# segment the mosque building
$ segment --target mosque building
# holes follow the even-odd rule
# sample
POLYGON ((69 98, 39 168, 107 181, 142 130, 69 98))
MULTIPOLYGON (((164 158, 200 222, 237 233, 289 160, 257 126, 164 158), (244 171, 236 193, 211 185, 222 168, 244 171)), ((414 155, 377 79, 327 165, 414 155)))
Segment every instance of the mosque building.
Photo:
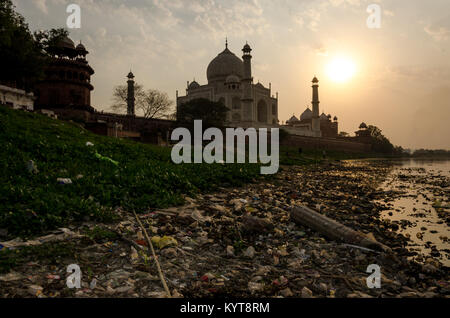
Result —
POLYGON ((290 133, 295 135, 315 137, 329 137, 336 138, 338 135, 338 118, 335 116, 332 121, 332 117, 329 113, 327 116, 324 112, 319 116, 319 103, 318 86, 319 80, 315 76, 312 81, 313 85, 312 98, 312 111, 308 106, 303 112, 298 119, 294 114, 288 121, 287 119, 286 124, 281 127, 290 133))
POLYGON ((225 49, 221 53, 210 62, 207 68, 207 76, 208 84, 200 85, 195 79, 192 83, 187 82, 186 96, 178 96, 178 90, 176 100, 177 104, 177 108, 184 103, 197 98, 204 98, 212 101, 221 102, 230 110, 227 115, 227 126, 234 127, 253 127, 257 128, 266 127, 274 127, 278 126, 278 93, 273 97, 271 93, 271 83, 267 89, 262 83, 253 84, 251 65, 251 47, 246 43, 242 49, 243 53, 242 60, 228 49, 228 44, 226 40, 225 49))

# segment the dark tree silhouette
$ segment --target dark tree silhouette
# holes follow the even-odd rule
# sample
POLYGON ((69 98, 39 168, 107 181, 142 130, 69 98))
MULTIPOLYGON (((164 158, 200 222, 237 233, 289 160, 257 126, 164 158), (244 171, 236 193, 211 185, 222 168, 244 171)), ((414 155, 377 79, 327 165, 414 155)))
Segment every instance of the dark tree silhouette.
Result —
POLYGON ((203 128, 212 127, 223 127, 226 120, 226 115, 229 109, 220 102, 215 102, 202 98, 194 99, 186 103, 180 105, 178 109, 177 116, 177 120, 181 125, 189 126, 193 124, 195 119, 202 120, 203 128))
MULTIPOLYGON (((153 89, 144 90, 142 85, 135 83, 135 106, 136 112, 146 118, 167 118, 172 111, 173 101, 171 101, 166 93, 153 89)), ((127 85, 119 85, 114 88, 113 97, 113 104, 110 108, 115 112, 125 112, 127 109, 127 91, 128 93, 127 85)))

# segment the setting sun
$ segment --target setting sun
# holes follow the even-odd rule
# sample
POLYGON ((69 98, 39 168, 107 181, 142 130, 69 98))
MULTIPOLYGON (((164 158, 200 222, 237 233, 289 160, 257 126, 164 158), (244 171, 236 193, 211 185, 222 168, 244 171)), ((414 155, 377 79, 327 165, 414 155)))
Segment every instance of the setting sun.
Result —
POLYGON ((335 58, 329 62, 326 68, 327 74, 332 81, 336 82, 345 82, 349 80, 355 73, 356 67, 354 62, 351 59, 339 57, 335 58))

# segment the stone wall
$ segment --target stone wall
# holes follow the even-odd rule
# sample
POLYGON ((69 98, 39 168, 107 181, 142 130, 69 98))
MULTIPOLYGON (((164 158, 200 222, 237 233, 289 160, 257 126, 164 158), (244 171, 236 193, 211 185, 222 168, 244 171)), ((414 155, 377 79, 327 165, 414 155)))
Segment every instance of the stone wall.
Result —
POLYGON ((353 141, 346 140, 342 140, 337 138, 318 138, 303 136, 298 136, 290 135, 284 138, 286 139, 280 141, 280 144, 284 146, 299 147, 307 149, 323 149, 328 150, 350 152, 361 153, 366 152, 370 152, 372 146, 369 144, 353 141))

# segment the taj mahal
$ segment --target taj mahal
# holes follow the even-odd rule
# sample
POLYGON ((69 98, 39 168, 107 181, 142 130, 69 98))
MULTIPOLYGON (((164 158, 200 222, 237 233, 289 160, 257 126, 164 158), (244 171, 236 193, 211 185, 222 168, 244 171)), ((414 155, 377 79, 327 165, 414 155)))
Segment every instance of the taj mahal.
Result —
POLYGON ((242 50, 243 53, 242 60, 228 49, 228 44, 226 40, 225 49, 214 58, 209 64, 207 68, 207 76, 208 84, 202 85, 195 81, 187 82, 186 96, 179 96, 177 91, 177 108, 182 104, 193 99, 201 98, 205 98, 209 100, 221 102, 230 110, 227 115, 227 125, 234 127, 253 127, 257 128, 268 127, 275 127, 279 125, 278 114, 278 94, 272 95, 270 83, 268 88, 260 83, 254 84, 253 81, 251 65, 251 48, 249 44, 245 44, 242 50))
POLYGON ((331 115, 319 114, 319 105, 318 80, 315 76, 312 81, 312 111, 308 108, 303 112, 299 119, 293 115, 284 125, 280 125, 280 121, 278 117, 278 92, 273 96, 271 84, 267 87, 260 83, 253 84, 251 61, 252 57, 252 49, 248 43, 244 44, 242 59, 229 50, 227 40, 224 50, 215 57, 209 64, 206 71, 208 84, 202 85, 195 81, 187 82, 186 95, 181 97, 176 91, 176 100, 177 110, 180 105, 194 99, 203 98, 213 101, 220 102, 230 110, 227 114, 226 125, 232 127, 247 127, 261 128, 280 127, 294 135, 317 137, 335 137, 338 133, 337 116, 331 121, 331 115))

